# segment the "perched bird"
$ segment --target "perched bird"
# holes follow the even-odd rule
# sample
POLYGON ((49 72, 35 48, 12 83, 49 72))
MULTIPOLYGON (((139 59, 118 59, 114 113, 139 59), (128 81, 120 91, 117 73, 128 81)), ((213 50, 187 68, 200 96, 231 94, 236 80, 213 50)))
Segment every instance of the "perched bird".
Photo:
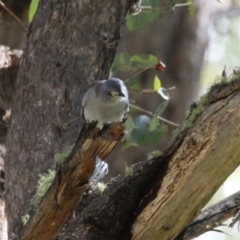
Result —
POLYGON ((112 78, 107 80, 97 81, 85 94, 83 98, 82 105, 82 117, 89 122, 94 121, 98 121, 98 127, 101 128, 104 123, 118 122, 121 121, 124 116, 125 112, 127 112, 129 108, 128 105, 129 105, 128 94, 127 89, 123 81, 117 78, 112 78))

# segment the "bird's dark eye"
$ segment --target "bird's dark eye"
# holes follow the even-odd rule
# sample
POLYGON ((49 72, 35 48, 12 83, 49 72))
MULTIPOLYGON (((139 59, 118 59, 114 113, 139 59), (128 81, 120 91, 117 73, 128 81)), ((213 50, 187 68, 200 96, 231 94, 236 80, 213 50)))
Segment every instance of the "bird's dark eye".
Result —
POLYGON ((108 95, 111 96, 112 96, 111 92, 107 92, 108 95))

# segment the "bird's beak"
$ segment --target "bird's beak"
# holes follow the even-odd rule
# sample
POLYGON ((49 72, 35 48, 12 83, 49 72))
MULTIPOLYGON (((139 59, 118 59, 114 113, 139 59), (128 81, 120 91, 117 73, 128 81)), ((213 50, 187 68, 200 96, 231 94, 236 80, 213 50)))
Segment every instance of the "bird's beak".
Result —
POLYGON ((119 92, 119 96, 124 97, 126 96, 121 92, 119 92))

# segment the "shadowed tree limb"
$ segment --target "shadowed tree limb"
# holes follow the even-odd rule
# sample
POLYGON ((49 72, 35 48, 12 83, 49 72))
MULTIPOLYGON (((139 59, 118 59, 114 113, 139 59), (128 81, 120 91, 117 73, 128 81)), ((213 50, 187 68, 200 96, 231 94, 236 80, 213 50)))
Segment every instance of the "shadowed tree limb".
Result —
POLYGON ((212 231, 215 227, 221 226, 222 223, 230 218, 235 216, 238 212, 240 208, 240 191, 237 192, 215 204, 212 205, 202 210, 200 214, 197 218, 197 219, 190 223, 188 227, 175 239, 178 240, 185 239, 187 240, 195 238, 200 235, 208 231, 212 231))
POLYGON ((190 222, 194 219, 224 181, 239 165, 240 153, 237 149, 239 144, 238 131, 240 124, 240 79, 231 82, 218 84, 213 87, 207 96, 207 102, 202 107, 202 112, 196 113, 199 105, 193 107, 188 118, 189 120, 194 113, 196 117, 189 129, 182 132, 170 145, 160 157, 136 164, 132 176, 123 176, 113 180, 102 195, 92 194, 85 196, 77 209, 76 218, 67 223, 63 231, 58 238, 62 240, 73 239, 67 234, 74 231, 78 239, 93 239, 97 236, 101 239, 160 239, 176 238, 190 222))
POLYGON ((88 181, 92 174, 95 167, 95 162, 96 156, 104 160, 110 153, 123 136, 125 127, 123 123, 117 123, 106 126, 101 130, 95 127, 97 123, 94 122, 83 126, 75 147, 72 152, 66 160, 63 166, 59 169, 51 186, 37 209, 35 213, 29 221, 20 239, 28 240, 33 239, 31 240, 51 239, 55 237, 66 220, 70 215, 81 198, 86 188, 88 181))

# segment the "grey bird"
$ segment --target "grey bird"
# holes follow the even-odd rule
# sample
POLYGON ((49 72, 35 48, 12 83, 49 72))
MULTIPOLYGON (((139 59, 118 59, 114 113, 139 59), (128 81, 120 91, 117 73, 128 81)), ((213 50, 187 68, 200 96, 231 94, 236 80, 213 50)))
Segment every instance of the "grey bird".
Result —
POLYGON ((91 87, 89 89, 85 94, 83 98, 82 105, 82 117, 89 122, 94 121, 98 121, 98 127, 101 128, 104 123, 108 123, 117 122, 121 121, 124 116, 125 112, 129 111, 129 105, 128 92, 126 87, 123 81, 117 78, 110 78, 112 79, 98 81, 91 87))

